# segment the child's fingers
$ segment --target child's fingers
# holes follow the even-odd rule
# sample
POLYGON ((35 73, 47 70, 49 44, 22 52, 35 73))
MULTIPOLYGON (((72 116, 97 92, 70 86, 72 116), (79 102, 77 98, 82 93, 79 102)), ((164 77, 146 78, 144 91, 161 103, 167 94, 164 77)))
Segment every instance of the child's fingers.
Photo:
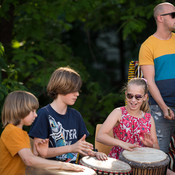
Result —
POLYGON ((143 137, 145 138, 140 137, 140 139, 144 145, 151 147, 153 146, 153 139, 150 137, 143 137))
POLYGON ((37 144, 47 144, 49 141, 49 139, 42 139, 38 141, 37 144))
POLYGON ((134 144, 130 147, 133 148, 139 147, 139 145, 138 144, 134 144))
POLYGON ((100 152, 96 152, 96 156, 98 160, 107 160, 107 155, 104 153, 100 152))

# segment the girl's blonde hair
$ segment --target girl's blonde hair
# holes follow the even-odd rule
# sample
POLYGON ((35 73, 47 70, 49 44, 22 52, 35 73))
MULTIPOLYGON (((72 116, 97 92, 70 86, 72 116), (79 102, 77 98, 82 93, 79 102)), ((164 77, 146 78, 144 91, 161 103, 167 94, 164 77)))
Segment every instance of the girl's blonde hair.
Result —
MULTIPOLYGON (((128 87, 132 85, 142 86, 144 90, 144 95, 147 94, 148 94, 148 89, 147 80, 143 78, 134 78, 130 80, 129 80, 125 88, 125 91, 127 91, 128 87)), ((143 102, 140 109, 141 110, 144 112, 150 112, 149 104, 148 102, 148 98, 144 101, 143 102)))
POLYGON ((3 127, 10 123, 16 125, 20 124, 21 120, 22 119, 23 119, 32 111, 38 109, 39 105, 38 99, 31 93, 26 91, 15 91, 10 93, 9 93, 5 100, 2 110, 2 115, 1 113, 3 127))
POLYGON ((82 81, 80 75, 74 70, 68 67, 61 67, 57 69, 52 73, 51 77, 47 86, 47 90, 48 94, 52 99, 56 99, 59 93, 65 95, 72 92, 76 92, 79 91, 82 85, 82 81))

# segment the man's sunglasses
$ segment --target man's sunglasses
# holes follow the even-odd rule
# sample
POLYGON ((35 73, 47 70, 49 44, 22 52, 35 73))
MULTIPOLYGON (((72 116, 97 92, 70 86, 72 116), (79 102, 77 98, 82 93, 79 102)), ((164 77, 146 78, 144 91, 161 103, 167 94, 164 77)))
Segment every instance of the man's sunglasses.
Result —
POLYGON ((139 94, 134 95, 130 93, 127 93, 126 97, 129 99, 133 99, 131 98, 135 97, 135 99, 139 101, 139 100, 143 98, 143 96, 139 94))
POLYGON ((173 18, 175 18, 175 12, 170 13, 162 14, 159 16, 164 16, 169 15, 173 18))

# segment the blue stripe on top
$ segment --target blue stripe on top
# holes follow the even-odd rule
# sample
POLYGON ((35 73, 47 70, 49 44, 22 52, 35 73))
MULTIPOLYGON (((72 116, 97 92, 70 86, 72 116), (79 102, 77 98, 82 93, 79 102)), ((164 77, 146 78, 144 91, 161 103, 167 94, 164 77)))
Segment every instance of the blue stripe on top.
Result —
MULTIPOLYGON (((165 55, 158 57, 154 59, 155 73, 155 81, 160 92, 165 102, 168 106, 175 106, 175 54, 168 54, 166 55, 165 55)), ((151 96, 150 95, 149 102, 152 105, 157 104, 151 96)))
POLYGON ((155 59, 154 58, 155 72, 155 81, 170 79, 175 79, 175 54, 167 54, 169 55, 164 55, 159 57, 155 59))

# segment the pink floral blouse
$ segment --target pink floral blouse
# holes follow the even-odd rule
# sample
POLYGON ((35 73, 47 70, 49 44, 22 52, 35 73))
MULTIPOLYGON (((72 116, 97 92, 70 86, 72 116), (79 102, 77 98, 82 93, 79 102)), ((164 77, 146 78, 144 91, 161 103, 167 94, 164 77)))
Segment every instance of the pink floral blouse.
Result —
MULTIPOLYGON (((126 142, 134 144, 135 143, 139 143, 140 146, 144 146, 143 145, 139 137, 142 136, 143 138, 143 134, 146 133, 150 133, 151 125, 151 114, 147 113, 145 113, 143 117, 139 118, 132 116, 128 113, 125 107, 121 107, 120 109, 122 110, 122 116, 119 125, 114 127, 113 130, 114 137, 126 142)), ((120 154, 123 150, 124 149, 118 146, 114 146, 109 154, 109 157, 112 157, 118 159, 120 154)))

